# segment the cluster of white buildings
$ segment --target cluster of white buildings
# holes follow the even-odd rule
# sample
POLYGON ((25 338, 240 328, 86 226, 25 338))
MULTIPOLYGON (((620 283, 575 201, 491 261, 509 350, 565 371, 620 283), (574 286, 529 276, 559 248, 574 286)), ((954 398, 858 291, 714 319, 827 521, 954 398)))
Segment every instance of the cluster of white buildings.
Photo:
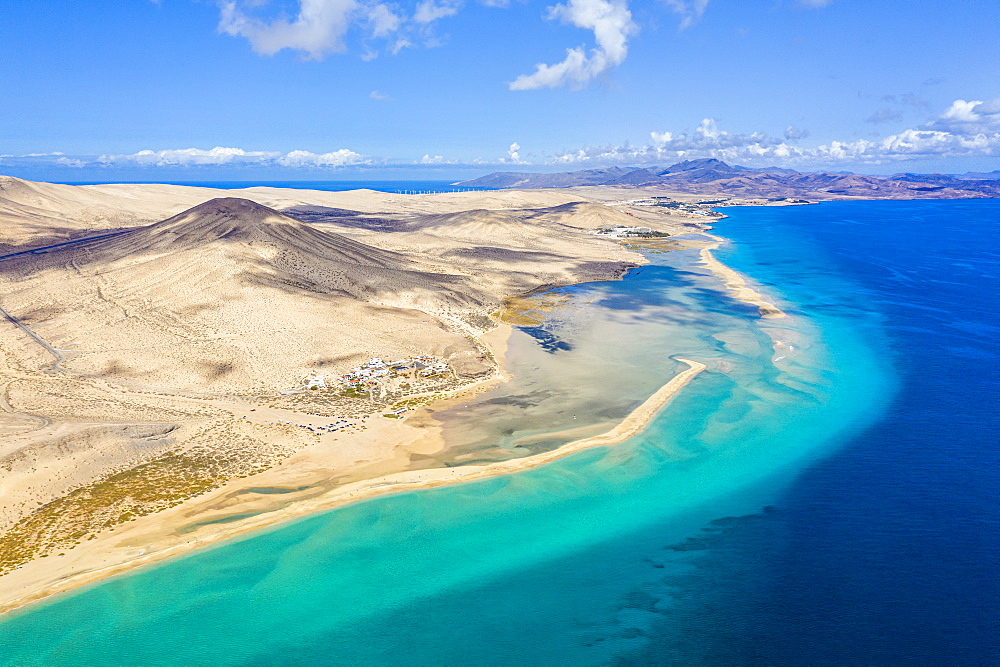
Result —
POLYGON ((372 358, 369 362, 359 367, 354 368, 347 374, 340 376, 340 381, 350 387, 355 387, 368 381, 375 380, 391 375, 392 373, 387 364, 380 358, 372 358))
POLYGON ((396 361, 386 362, 379 358, 372 358, 362 366, 354 368, 349 372, 339 377, 340 382, 350 387, 356 387, 365 383, 393 376, 396 372, 414 369, 421 375, 426 376, 450 371, 450 367, 445 363, 428 356, 420 356, 396 361))
POLYGON ((652 234, 652 229, 648 227, 630 227, 620 226, 608 229, 600 229, 593 233, 597 235, 606 236, 614 238, 624 238, 640 236, 644 236, 652 234))

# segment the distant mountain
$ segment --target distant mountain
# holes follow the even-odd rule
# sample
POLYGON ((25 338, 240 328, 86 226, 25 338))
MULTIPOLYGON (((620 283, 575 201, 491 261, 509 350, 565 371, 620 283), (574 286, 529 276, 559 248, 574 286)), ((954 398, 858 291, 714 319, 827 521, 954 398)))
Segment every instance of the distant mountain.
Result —
POLYGON ((616 180, 634 169, 625 169, 617 167, 603 169, 594 169, 550 174, 518 172, 498 172, 470 181, 454 184, 462 186, 505 189, 512 188, 527 189, 569 187, 581 185, 597 185, 616 180))
POLYGON ((956 178, 962 179, 985 180, 1000 180, 1000 170, 995 170, 990 172, 967 172, 964 174, 956 175, 956 178))
POLYGON ((665 167, 595 169, 551 174, 513 173, 500 172, 457 184, 461 186, 503 188, 546 188, 600 185, 605 186, 660 188, 670 191, 700 194, 758 197, 867 198, 905 199, 910 198, 959 198, 1000 196, 1000 171, 959 177, 942 174, 920 174, 904 173, 886 177, 860 175, 847 172, 820 172, 810 173, 775 167, 758 169, 734 165, 712 158, 684 161, 665 167))

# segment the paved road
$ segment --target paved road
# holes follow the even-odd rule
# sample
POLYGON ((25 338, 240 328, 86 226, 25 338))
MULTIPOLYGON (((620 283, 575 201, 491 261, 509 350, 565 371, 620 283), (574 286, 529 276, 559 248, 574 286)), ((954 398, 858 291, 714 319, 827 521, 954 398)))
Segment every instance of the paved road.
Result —
POLYGON ((4 255, 0 255, 0 261, 20 256, 35 254, 41 254, 53 250, 59 249, 64 247, 116 236, 126 233, 132 230, 128 229, 115 232, 63 242, 8 254, 4 255))

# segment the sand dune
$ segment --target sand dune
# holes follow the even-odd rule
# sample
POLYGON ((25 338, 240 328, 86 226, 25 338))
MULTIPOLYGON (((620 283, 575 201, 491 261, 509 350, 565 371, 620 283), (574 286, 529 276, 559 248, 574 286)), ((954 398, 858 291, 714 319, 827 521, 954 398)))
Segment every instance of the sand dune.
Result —
MULTIPOLYGON (((337 364, 345 368, 369 357, 432 354, 446 357, 476 354, 475 347, 438 318, 445 312, 484 315, 495 303, 461 273, 446 273, 397 253, 314 228, 247 199, 213 199, 170 219, 76 248, 7 260, 0 275, 5 307, 68 356, 66 368, 179 389, 231 392, 279 391, 298 385, 311 370, 337 364)), ((464 363, 474 375, 474 363, 464 363)))

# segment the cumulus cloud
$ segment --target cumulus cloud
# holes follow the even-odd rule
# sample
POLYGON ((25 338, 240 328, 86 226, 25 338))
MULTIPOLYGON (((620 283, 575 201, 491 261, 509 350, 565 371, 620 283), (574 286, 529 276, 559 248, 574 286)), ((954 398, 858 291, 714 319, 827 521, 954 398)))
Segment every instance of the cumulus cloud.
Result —
POLYGON ((98 162, 110 164, 115 163, 129 163, 142 166, 176 166, 219 165, 237 163, 251 163, 274 159, 280 156, 278 152, 248 151, 238 148, 216 147, 208 150, 194 148, 182 149, 171 149, 156 151, 146 149, 127 155, 103 155, 98 158, 98 162))
POLYGON ((417 2, 412 15, 397 5, 376 0, 296 0, 297 11, 293 18, 272 11, 273 0, 221 0, 218 30, 226 34, 247 39, 255 51, 262 55, 273 55, 285 49, 297 51, 310 60, 321 60, 328 55, 347 51, 347 36, 352 29, 363 34, 362 59, 370 61, 380 54, 370 40, 386 40, 386 50, 394 55, 405 47, 414 45, 410 37, 419 36, 426 47, 436 45, 429 25, 438 20, 455 14, 462 8, 462 0, 421 0, 417 2))
MULTIPOLYGON (((318 60, 331 53, 343 52, 345 48, 343 38, 360 5, 356 0, 300 0, 298 13, 294 19, 278 18, 268 21, 256 17, 245 10, 265 4, 255 0, 229 0, 222 3, 219 30, 227 34, 246 38, 256 52, 265 55, 272 55, 284 49, 290 49, 302 52, 309 58, 318 60)), ((380 16, 385 13, 379 10, 380 16)))
POLYGON ((373 37, 378 38, 386 37, 395 32, 399 29, 404 20, 404 17, 396 13, 393 8, 385 4, 378 4, 370 9, 368 13, 368 19, 371 25, 371 32, 373 37))
POLYGON ((809 148, 788 143, 808 136, 806 131, 789 126, 781 139, 759 132, 749 134, 731 133, 720 128, 714 119, 706 118, 691 132, 652 131, 649 145, 634 147, 627 143, 620 145, 589 146, 556 154, 551 160, 557 164, 594 165, 617 164, 649 165, 661 164, 665 161, 703 157, 711 157, 735 163, 757 164, 809 165, 839 163, 849 166, 882 164, 917 159, 933 159, 981 156, 1000 156, 1000 97, 989 101, 956 100, 943 112, 922 125, 874 140, 862 139, 850 141, 834 140, 809 148))
POLYGON ((659 132, 653 131, 649 133, 655 146, 660 147, 672 141, 674 135, 670 132, 659 132))
MULTIPOLYGON (((811 167, 837 165, 847 169, 915 160, 975 157, 1000 157, 1000 97, 992 100, 957 100, 923 124, 877 139, 833 140, 807 147, 800 144, 810 133, 789 124, 779 137, 762 132, 745 133, 728 131, 714 118, 703 118, 693 129, 652 131, 646 144, 593 145, 528 159, 517 141, 510 143, 505 156, 470 162, 476 165, 559 165, 573 168, 612 165, 662 165, 685 159, 711 157, 737 164, 811 167)), ((222 166, 237 168, 334 169, 360 165, 389 164, 424 165, 459 164, 429 152, 421 158, 371 158, 346 148, 328 152, 295 151, 254 151, 231 147, 142 150, 132 154, 91 156, 65 155, 61 152, 0 156, 5 166, 21 167, 104 168, 192 168, 222 166)))
POLYGON ((419 24, 427 24, 437 20, 457 14, 462 4, 461 0, 422 0, 417 6, 414 15, 414 21, 419 24))
POLYGON ((791 141, 796 141, 808 137, 810 133, 808 129, 799 128, 793 125, 788 125, 784 131, 784 139, 791 141))
POLYGON ((285 153, 273 151, 248 151, 240 148, 216 147, 208 150, 193 148, 183 149, 143 150, 130 154, 105 154, 90 163, 105 166, 178 167, 219 166, 223 165, 242 166, 276 166, 296 168, 334 168, 368 162, 365 157, 346 148, 326 153, 317 153, 301 150, 295 150, 285 153))
POLYGON ((681 16, 680 29, 686 29, 698 21, 703 14, 708 4, 709 0, 666 0, 666 4, 676 13, 681 16))
POLYGON ((944 131, 950 133, 967 136, 976 135, 991 135, 996 136, 1000 131, 1000 97, 987 101, 975 101, 956 100, 942 114, 925 125, 923 129, 944 131))
POLYGON ((358 164, 365 161, 363 156, 348 149, 341 149, 336 151, 320 154, 302 150, 294 150, 282 156, 276 160, 277 164, 287 167, 340 167, 348 165, 358 164))
POLYGON ((658 164, 664 161, 700 157, 714 157, 725 160, 776 158, 787 158, 801 151, 781 140, 760 132, 749 134, 731 133, 718 127, 716 119, 704 118, 693 131, 671 132, 650 132, 651 144, 635 147, 627 143, 620 146, 591 146, 554 155, 554 161, 563 164, 610 163, 617 164, 658 164))
MULTIPOLYGON (((412 0, 404 6, 391 1, 369 0, 216 0, 220 9, 218 32, 246 39, 258 54, 271 56, 286 49, 300 53, 306 60, 321 60, 329 55, 346 52, 352 36, 363 60, 370 61, 385 53, 397 55, 404 49, 418 45, 429 48, 442 45, 442 40, 434 34, 434 22, 458 14, 466 4, 465 0, 412 0), (293 11, 283 13, 288 6, 293 11)), ((545 18, 594 32, 594 45, 567 48, 563 60, 553 63, 537 63, 534 72, 520 75, 507 84, 511 91, 558 87, 582 88, 595 78, 623 63, 627 56, 629 40, 638 30, 626 0, 565 0, 547 8, 545 18)), ((680 17, 680 29, 686 29, 702 18, 710 0, 664 0, 667 7, 680 17)), ((509 0, 476 0, 482 6, 505 8, 512 4, 509 0)), ((800 4, 811 7, 824 7, 831 0, 797 0, 800 4)))
POLYGON ((552 65, 542 63, 537 65, 535 73, 518 76, 508 87, 512 90, 529 90, 541 88, 566 86, 581 87, 610 68, 621 64, 627 56, 628 38, 638 30, 633 21, 625 0, 570 0, 565 4, 557 4, 548 9, 549 20, 559 20, 577 27, 594 31, 596 46, 588 55, 582 46, 568 49, 565 60, 552 65))

